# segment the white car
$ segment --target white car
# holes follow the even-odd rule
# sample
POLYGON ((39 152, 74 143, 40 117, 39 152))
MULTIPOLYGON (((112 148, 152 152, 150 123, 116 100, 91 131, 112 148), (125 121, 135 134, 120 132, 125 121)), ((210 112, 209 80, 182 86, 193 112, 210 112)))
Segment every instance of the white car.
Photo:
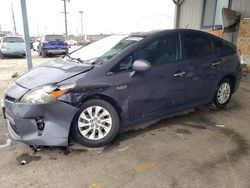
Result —
POLYGON ((78 44, 77 41, 76 41, 72 39, 68 40, 65 42, 69 45, 67 46, 73 46, 78 44))

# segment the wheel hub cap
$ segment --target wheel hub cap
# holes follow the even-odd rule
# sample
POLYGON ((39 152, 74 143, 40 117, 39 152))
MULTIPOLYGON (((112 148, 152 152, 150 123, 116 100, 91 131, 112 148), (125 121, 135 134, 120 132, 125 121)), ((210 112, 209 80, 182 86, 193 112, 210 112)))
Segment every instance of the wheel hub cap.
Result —
POLYGON ((79 117, 78 122, 78 129, 81 134, 81 135, 90 140, 99 140, 103 138, 109 133, 112 126, 112 119, 110 114, 105 108, 98 106, 91 106, 82 111, 82 112, 79 117))
POLYGON ((225 82, 219 87, 217 94, 217 100, 220 104, 224 104, 229 100, 231 92, 231 88, 229 83, 225 82))

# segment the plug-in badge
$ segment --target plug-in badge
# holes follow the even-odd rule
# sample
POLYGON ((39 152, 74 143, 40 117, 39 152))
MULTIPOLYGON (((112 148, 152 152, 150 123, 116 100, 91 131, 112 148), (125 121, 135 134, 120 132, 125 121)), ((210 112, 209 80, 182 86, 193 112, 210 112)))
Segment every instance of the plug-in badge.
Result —
POLYGON ((116 89, 118 90, 122 90, 127 89, 127 85, 119 85, 121 86, 117 86, 116 89))

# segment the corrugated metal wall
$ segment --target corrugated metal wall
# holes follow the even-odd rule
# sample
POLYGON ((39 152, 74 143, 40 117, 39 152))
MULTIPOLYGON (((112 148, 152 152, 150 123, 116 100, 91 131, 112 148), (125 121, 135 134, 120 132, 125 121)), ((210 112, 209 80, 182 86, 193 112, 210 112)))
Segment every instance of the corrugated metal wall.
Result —
POLYGON ((250 17, 250 0, 232 0, 232 10, 235 10, 241 13, 242 17, 243 18, 250 17))
POLYGON ((200 29, 202 14, 203 0, 184 0, 184 1, 181 6, 180 13, 180 17, 179 28, 185 28, 188 24, 188 28, 191 29, 200 29))
MULTIPOLYGON (((205 0, 184 0, 183 4, 181 5, 180 14, 180 19, 179 26, 180 28, 184 28, 189 24, 188 28, 197 29, 201 29, 201 21, 202 17, 203 1, 205 0)), ((237 11, 241 13, 242 14, 242 18, 250 17, 250 0, 232 0, 232 9, 237 11)))

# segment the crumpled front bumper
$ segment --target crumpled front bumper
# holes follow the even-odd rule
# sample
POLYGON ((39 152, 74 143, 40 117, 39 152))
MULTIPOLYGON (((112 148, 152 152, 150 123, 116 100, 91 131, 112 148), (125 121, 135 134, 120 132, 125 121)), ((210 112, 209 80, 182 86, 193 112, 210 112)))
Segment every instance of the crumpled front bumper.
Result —
POLYGON ((79 109, 64 102, 59 101, 49 104, 26 104, 18 102, 8 101, 10 100, 6 99, 4 101, 5 116, 7 120, 7 128, 10 135, 12 139, 16 140, 21 141, 29 145, 40 146, 68 146, 68 139, 70 128, 73 118, 75 114, 79 109), (44 126, 42 130, 40 129, 39 124, 42 120, 44 126))

